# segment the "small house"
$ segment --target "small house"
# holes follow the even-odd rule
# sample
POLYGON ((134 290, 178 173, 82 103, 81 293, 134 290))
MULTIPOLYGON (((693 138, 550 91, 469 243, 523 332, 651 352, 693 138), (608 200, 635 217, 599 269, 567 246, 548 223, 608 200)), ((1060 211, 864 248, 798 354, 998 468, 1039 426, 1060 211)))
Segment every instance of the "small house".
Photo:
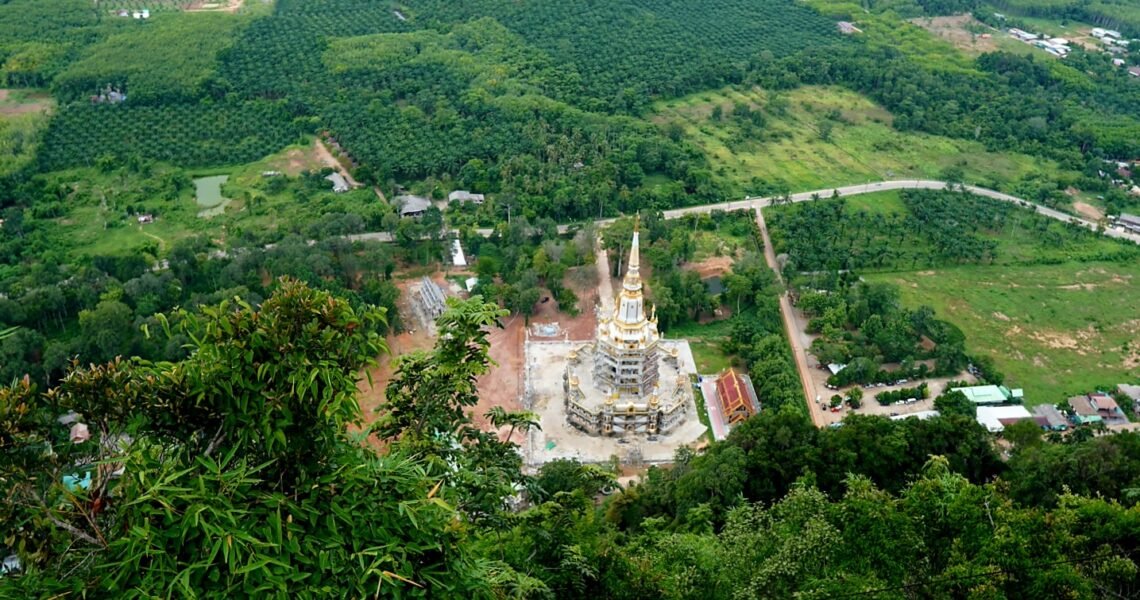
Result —
POLYGON ((449 202, 471 203, 473 204, 480 205, 484 203, 485 198, 484 194, 478 194, 463 190, 455 190, 450 193, 448 197, 449 202))
POLYGON ((396 204, 399 208, 401 217, 410 217, 415 218, 422 217, 431 206, 430 200, 420 196, 407 194, 398 196, 395 199, 396 204))
POLYGON ((1012 28, 1008 30, 1012 36, 1024 42, 1028 42, 1039 39, 1040 36, 1025 31, 1017 28, 1012 28))
POLYGON ((1039 405, 1034 408, 1033 414, 1044 421, 1042 426, 1052 431, 1064 431, 1068 429, 1068 421, 1056 407, 1051 405, 1039 405))
POLYGON ((145 224, 153 223, 154 219, 153 215, 149 214, 143 214, 137 216, 137 221, 140 225, 145 224))
POLYGON ((1140 77, 1140 66, 1133 66, 1128 69, 1128 71, 1129 75, 1137 77, 1140 77))
POLYGON ((826 367, 829 372, 833 375, 836 375, 848 366, 845 364, 829 363, 826 367))
POLYGON ((324 178, 332 183, 332 188, 335 193, 341 193, 349 191, 351 189, 349 184, 345 177, 340 172, 333 172, 324 178))
POLYGON ((856 33, 861 33, 861 30, 856 27, 853 23, 845 21, 838 21, 837 26, 839 32, 845 35, 850 35, 856 33))
POLYGON ((1127 419, 1112 397, 1101 392, 1072 397, 1067 400, 1074 414, 1073 421, 1079 425, 1100 422, 1109 425, 1127 423, 1127 419))
POLYGON ((914 418, 921 420, 925 420, 939 416, 940 412, 936 410, 925 410, 916 412, 889 416, 890 419, 896 421, 914 418))

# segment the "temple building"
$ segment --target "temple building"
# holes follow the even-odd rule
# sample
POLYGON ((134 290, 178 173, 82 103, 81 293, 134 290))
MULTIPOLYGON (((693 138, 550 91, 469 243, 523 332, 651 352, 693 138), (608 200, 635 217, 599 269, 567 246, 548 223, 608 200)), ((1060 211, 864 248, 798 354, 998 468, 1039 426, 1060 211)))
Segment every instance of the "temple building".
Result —
POLYGON ((755 392, 749 379, 734 369, 727 369, 717 378, 715 386, 716 394, 720 404, 721 415, 726 425, 731 426, 744 421, 758 412, 758 405, 755 392))
POLYGON ((678 347, 674 344, 664 344, 658 331, 656 316, 646 313, 639 267, 639 233, 635 228, 626 272, 620 292, 615 299, 612 315, 600 315, 594 341, 579 346, 569 353, 563 376, 564 408, 568 423, 590 435, 619 436, 630 434, 666 434, 683 422, 693 399, 691 380, 678 363, 678 347))

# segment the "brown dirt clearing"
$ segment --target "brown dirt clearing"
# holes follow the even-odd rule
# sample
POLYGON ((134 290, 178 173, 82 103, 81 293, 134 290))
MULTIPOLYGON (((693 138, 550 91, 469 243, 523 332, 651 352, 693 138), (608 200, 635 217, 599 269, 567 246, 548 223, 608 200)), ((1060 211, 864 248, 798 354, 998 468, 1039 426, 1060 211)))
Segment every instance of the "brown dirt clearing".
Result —
POLYGON ((184 10, 187 12, 217 12, 236 13, 242 6, 245 0, 217 0, 215 1, 201 1, 193 3, 184 10))
POLYGON ((1097 208, 1087 203, 1080 201, 1074 201, 1073 206, 1074 210, 1079 214, 1093 221, 1101 221, 1104 217, 1103 212, 1097 208))
POLYGON ((53 100, 49 94, 39 93, 29 93, 23 94, 23 99, 17 100, 13 90, 0 88, 0 117, 7 117, 46 111, 53 106, 53 100))
POLYGON ((993 37, 985 38, 970 32, 966 27, 971 26, 985 28, 989 35, 1003 35, 999 32, 993 31, 970 15, 958 15, 927 18, 910 19, 911 23, 925 29, 940 38, 949 42, 957 48, 971 54, 980 54, 997 50, 998 45, 993 37))
MULTIPOLYGON (((492 331, 489 337, 491 358, 496 363, 487 374, 478 379, 479 402, 469 413, 476 425, 490 431, 489 420, 484 417, 485 413, 495 406, 500 406, 509 412, 522 410, 520 401, 523 385, 523 374, 525 322, 521 316, 516 315, 505 320, 503 328, 492 331)), ((517 430, 513 438, 515 442, 521 444, 525 442, 525 437, 517 430)), ((508 428, 503 428, 498 432, 502 438, 507 433, 508 428)))
POLYGON ((734 261, 734 257, 724 256, 713 256, 694 263, 685 264, 686 269, 698 272, 702 279, 717 276, 721 276, 730 271, 734 261))
POLYGON ((315 144, 305 148, 292 148, 268 161, 267 165, 270 169, 279 171, 289 176, 294 177, 306 171, 313 172, 318 171, 326 165, 322 161, 315 144))

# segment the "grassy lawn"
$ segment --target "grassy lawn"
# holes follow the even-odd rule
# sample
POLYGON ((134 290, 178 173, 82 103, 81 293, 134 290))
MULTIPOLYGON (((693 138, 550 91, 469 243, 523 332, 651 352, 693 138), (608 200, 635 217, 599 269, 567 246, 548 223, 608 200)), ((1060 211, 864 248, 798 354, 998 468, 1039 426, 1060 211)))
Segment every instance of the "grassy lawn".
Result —
POLYGON ((705 435, 709 441, 715 441, 707 408, 705 399, 702 391, 699 386, 693 385, 694 395, 694 399, 696 404, 697 414, 700 421, 706 428, 705 435))
POLYGON ((690 140, 706 153, 718 174, 735 184, 737 193, 750 193, 754 178, 767 183, 784 182, 794 191, 865 182, 890 178, 938 178, 947 168, 958 167, 964 170, 967 181, 1001 185, 1037 174, 1053 174, 1057 169, 1056 163, 1010 152, 989 152, 979 143, 911 132, 903 133, 891 128, 892 114, 863 96, 839 87, 808 86, 777 94, 756 88, 742 91, 730 88, 705 92, 658 103, 652 121, 659 123, 676 123, 690 140), (728 117, 716 120, 711 117, 716 106, 729 115, 735 102, 762 110, 767 123, 748 137, 739 123, 728 117))
POLYGON ((667 337, 677 339, 688 339, 698 372, 702 374, 713 374, 718 373, 732 365, 731 356, 725 353, 722 348, 722 343, 728 340, 730 336, 730 322, 726 319, 703 324, 690 322, 685 324, 671 327, 662 333, 667 337))
POLYGON ((879 213, 886 215, 891 214, 899 214, 907 212, 902 202, 899 189, 846 197, 846 212, 853 213, 860 211, 865 211, 872 214, 879 213))
POLYGON ((297 145, 253 163, 203 170, 183 170, 160 164, 151 165, 147 173, 134 173, 121 169, 106 173, 92 167, 53 172, 45 177, 71 191, 66 201, 66 213, 53 219, 49 234, 55 246, 74 256, 91 255, 116 255, 142 252, 158 259, 179 239, 201 234, 221 243, 245 230, 268 234, 278 230, 310 235, 309 228, 328 213, 350 213, 367 217, 382 209, 381 203, 370 189, 362 188, 339 194, 331 193, 330 184, 322 180, 307 182, 297 176, 300 172, 317 170, 322 166, 309 145, 297 145), (227 177, 224 183, 199 190, 212 194, 200 205, 193 180, 207 178, 219 181, 227 177), (154 214, 155 222, 141 226, 137 223, 136 214, 154 214), (216 214, 204 219, 200 211, 212 205, 216 214), (284 174, 276 177, 262 176, 264 171, 277 171, 284 174), (168 183, 175 180, 183 182, 176 192, 168 183))
POLYGON ((1140 280, 1140 264, 1114 263, 1069 263, 1064 265, 991 267, 971 267, 919 272, 866 275, 867 280, 892 282, 900 285, 904 303, 911 307, 923 304, 933 307, 939 316, 956 324, 966 333, 968 350, 990 355, 1005 376, 1007 385, 1026 389, 1027 404, 1056 403, 1075 393, 1091 391, 1099 386, 1140 381, 1140 280))

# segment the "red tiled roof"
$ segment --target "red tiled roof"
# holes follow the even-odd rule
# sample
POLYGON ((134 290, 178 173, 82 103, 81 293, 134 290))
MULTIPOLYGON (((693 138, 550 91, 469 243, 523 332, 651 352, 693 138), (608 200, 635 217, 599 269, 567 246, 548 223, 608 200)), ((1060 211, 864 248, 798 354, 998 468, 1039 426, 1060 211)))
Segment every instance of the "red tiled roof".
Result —
POLYGON ((754 414, 754 409, 749 397, 748 391, 743 379, 735 370, 729 369, 719 377, 716 384, 717 392, 726 420, 731 424, 741 421, 754 414))

